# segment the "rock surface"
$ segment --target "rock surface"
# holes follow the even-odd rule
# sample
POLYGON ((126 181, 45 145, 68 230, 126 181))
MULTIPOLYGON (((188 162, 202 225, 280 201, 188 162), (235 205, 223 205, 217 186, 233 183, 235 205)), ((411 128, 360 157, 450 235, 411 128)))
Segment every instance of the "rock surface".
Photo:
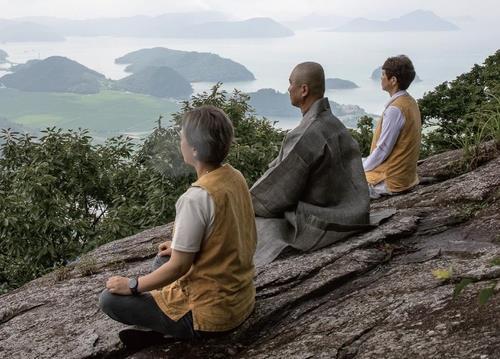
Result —
POLYGON ((148 272, 157 244, 171 236, 171 225, 162 226, 105 245, 86 255, 78 262, 40 278, 0 297, 0 358, 180 358, 219 358, 230 357, 253 358, 472 358, 495 359, 500 351, 500 284, 500 266, 491 263, 500 257, 500 158, 495 150, 478 168, 461 174, 453 165, 441 166, 445 160, 450 163, 462 156, 459 152, 431 157, 420 165, 419 174, 436 178, 436 183, 421 186, 409 193, 373 202, 372 209, 398 208, 397 214, 376 229, 353 237, 345 242, 308 254, 288 251, 271 264, 258 269, 256 277, 257 295, 256 309, 249 319, 231 335, 199 342, 173 342, 134 353, 128 352, 121 345, 117 333, 124 326, 107 318, 97 307, 97 298, 110 274, 137 275, 148 272), (496 285, 496 292, 485 305, 479 305, 478 294, 481 290, 496 285), (473 281, 454 299, 453 294, 456 283, 468 277, 473 281), (435 278, 433 269, 450 269, 450 277, 445 280, 435 278))

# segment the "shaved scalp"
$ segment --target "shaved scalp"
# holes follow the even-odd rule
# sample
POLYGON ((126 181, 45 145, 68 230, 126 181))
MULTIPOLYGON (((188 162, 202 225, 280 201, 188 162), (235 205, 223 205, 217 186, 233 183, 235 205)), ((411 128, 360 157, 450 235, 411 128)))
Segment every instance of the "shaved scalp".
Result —
POLYGON ((308 85, 311 96, 318 96, 323 97, 325 90, 325 75, 323 67, 319 63, 313 62, 304 62, 297 65, 292 72, 291 77, 291 81, 299 86, 304 84, 308 85))

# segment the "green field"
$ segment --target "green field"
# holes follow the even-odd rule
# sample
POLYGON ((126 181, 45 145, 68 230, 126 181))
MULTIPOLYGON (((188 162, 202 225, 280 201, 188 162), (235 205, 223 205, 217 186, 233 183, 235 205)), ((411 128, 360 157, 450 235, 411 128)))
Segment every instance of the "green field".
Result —
POLYGON ((103 91, 97 94, 83 95, 64 93, 23 92, 12 89, 0 88, 0 116, 12 122, 36 129, 41 129, 51 126, 56 126, 65 129, 71 129, 86 128, 99 137, 108 137, 123 133, 138 133, 149 132, 155 125, 159 115, 164 115, 164 123, 169 119, 171 114, 179 109, 179 105, 173 101, 144 95, 113 91, 103 91))

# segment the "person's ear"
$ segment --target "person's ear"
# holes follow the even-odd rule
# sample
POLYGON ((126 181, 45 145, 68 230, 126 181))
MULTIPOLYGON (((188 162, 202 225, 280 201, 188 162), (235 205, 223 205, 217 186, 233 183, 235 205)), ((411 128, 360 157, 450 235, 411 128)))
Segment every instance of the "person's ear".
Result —
POLYGON ((309 88, 307 84, 303 84, 302 86, 301 84, 301 89, 302 97, 307 97, 309 94, 310 93, 309 88))

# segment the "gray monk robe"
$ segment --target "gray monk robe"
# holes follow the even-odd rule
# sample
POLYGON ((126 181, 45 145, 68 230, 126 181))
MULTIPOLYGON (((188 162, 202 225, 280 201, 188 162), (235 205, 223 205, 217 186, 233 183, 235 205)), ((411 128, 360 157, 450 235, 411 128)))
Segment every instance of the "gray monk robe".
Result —
POLYGON ((250 190, 256 217, 258 240, 254 261, 257 266, 272 262, 287 245, 305 251, 313 250, 326 246, 343 239, 364 228, 369 227, 369 192, 362 165, 360 152, 357 144, 343 124, 333 115, 327 97, 316 101, 304 115, 300 124, 287 135, 277 158, 269 164, 269 168, 250 190))

